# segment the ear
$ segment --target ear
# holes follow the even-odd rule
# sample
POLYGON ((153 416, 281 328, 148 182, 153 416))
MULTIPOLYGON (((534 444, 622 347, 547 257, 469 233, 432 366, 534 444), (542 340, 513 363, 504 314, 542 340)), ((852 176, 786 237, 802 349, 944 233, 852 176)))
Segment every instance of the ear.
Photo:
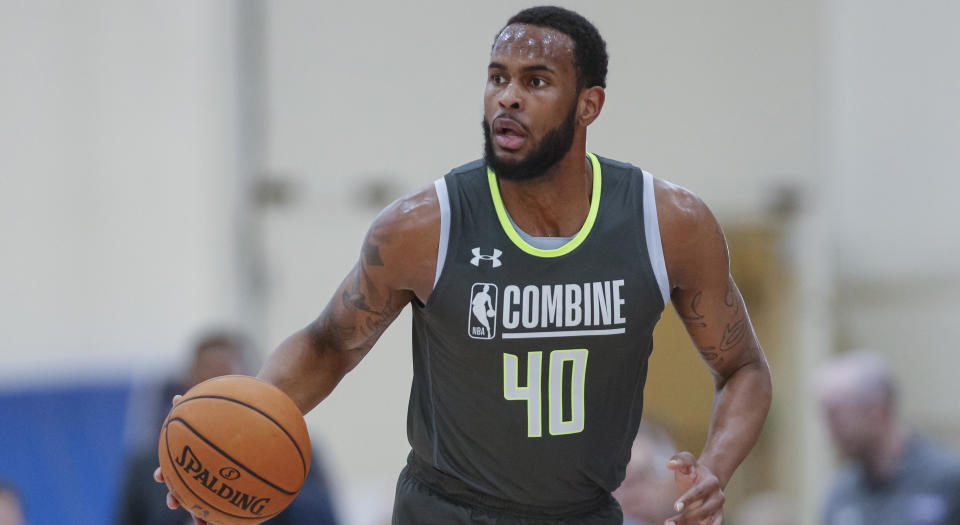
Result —
POLYGON ((602 109, 605 99, 605 90, 601 87, 595 86, 583 90, 578 97, 577 118, 577 124, 584 127, 589 126, 599 115, 602 109))

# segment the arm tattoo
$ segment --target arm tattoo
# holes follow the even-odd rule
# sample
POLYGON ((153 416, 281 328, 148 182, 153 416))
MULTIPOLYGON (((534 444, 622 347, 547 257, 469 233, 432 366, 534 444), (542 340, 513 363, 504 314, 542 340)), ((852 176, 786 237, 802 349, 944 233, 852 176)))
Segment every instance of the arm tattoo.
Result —
POLYGON ((368 239, 364 241, 362 249, 362 262, 356 271, 353 285, 349 290, 345 290, 342 295, 342 301, 345 308, 349 310, 351 307, 374 315, 383 316, 389 304, 389 298, 381 311, 374 310, 367 302, 366 296, 361 290, 361 283, 370 282, 365 267, 368 266, 377 266, 381 267, 385 266, 379 251, 379 245, 368 239))
MULTIPOLYGON (((366 297, 361 290, 360 281, 360 276, 358 275, 350 290, 345 290, 342 295, 342 302, 344 307, 348 310, 352 308, 377 315, 381 315, 384 313, 375 310, 367 304, 366 297)), ((361 273, 366 273, 361 270, 361 273)))
POLYGON ((356 331, 355 327, 343 326, 337 323, 329 315, 323 315, 315 329, 310 330, 309 334, 313 348, 319 349, 322 351, 328 349, 336 353, 342 353, 348 349, 346 342, 352 338, 356 331))
POLYGON ((724 352, 733 348, 740 344, 744 339, 748 332, 747 320, 743 318, 731 324, 726 324, 719 349, 720 352, 724 352))
POLYGON ((315 347, 329 349, 339 353, 358 350, 366 352, 399 312, 398 303, 393 297, 387 297, 382 307, 369 304, 363 285, 368 279, 363 268, 359 267, 352 276, 353 284, 341 294, 341 313, 325 312, 319 323, 318 329, 314 336, 315 347))
POLYGON ((733 282, 731 278, 728 284, 726 292, 724 298, 724 302, 727 307, 734 309, 734 313, 737 313, 739 310, 739 303, 736 299, 735 288, 733 282))
POLYGON ((704 316, 696 310, 702 298, 703 292, 699 290, 693 297, 689 306, 691 312, 687 313, 681 312, 678 309, 678 314, 684 323, 690 328, 704 328, 708 325, 703 321, 704 316))
POLYGON ((368 271, 381 272, 386 270, 372 270, 376 267, 386 267, 380 253, 380 242, 386 239, 387 235, 374 233, 364 241, 359 262, 345 281, 338 302, 335 297, 318 319, 311 326, 309 334, 313 348, 319 353, 356 354, 360 357, 368 351, 387 327, 398 315, 409 299, 403 292, 378 285, 368 271))
POLYGON ((363 263, 368 266, 384 266, 384 262, 381 258, 378 245, 372 243, 368 240, 366 240, 363 245, 362 250, 363 263))
POLYGON ((708 362, 712 362, 717 361, 718 363, 722 363, 723 359, 717 351, 715 346, 707 346, 703 347, 697 347, 698 350, 703 358, 708 362))

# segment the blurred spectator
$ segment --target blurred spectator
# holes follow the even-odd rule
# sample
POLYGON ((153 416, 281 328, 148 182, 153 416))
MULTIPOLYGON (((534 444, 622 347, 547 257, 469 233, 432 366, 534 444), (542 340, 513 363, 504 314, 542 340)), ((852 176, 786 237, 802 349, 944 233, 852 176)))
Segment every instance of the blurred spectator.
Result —
MULTIPOLYGON (((116 525, 181 525, 194 523, 184 509, 168 510, 165 501, 167 490, 165 485, 153 481, 153 472, 158 466, 157 439, 174 395, 182 394, 197 384, 215 377, 232 374, 248 374, 250 357, 246 340, 239 335, 228 331, 217 330, 204 333, 194 344, 189 365, 181 377, 172 379, 161 384, 145 387, 131 403, 128 420, 131 453, 127 462, 121 488, 122 492, 115 520, 116 525)), ((333 509, 329 486, 319 452, 314 450, 310 471, 299 495, 283 513, 265 523, 272 525, 325 525, 337 523, 333 509)))
POLYGON ((18 493, 13 486, 0 480, 0 525, 25 525, 26 521, 23 514, 22 507, 18 493))
POLYGON ((673 509, 673 504, 680 495, 674 480, 674 474, 666 466, 669 460, 677 451, 674 443, 666 431, 652 423, 642 422, 631 449, 631 458, 626 468, 625 478, 618 489, 614 492, 614 497, 620 502, 624 516, 624 525, 659 525, 676 513, 673 509))
POLYGON ((898 419, 896 383, 888 367, 877 354, 861 351, 840 356, 827 363, 818 373, 818 396, 834 444, 839 453, 848 463, 837 479, 829 494, 824 513, 825 525, 873 525, 922 523, 931 525, 960 523, 960 464, 956 458, 903 426, 898 419))
POLYGON ((796 511, 790 503, 779 494, 770 492, 752 496, 738 508, 737 519, 733 522, 737 525, 797 525, 796 511))
POLYGON ((136 452, 156 447, 161 427, 170 409, 173 396, 184 393, 193 386, 213 377, 232 374, 247 374, 252 369, 249 345, 245 338, 228 330, 214 329, 203 332, 196 338, 183 370, 175 376, 162 381, 150 380, 135 385, 131 397, 127 412, 127 421, 124 438, 129 450, 136 452))

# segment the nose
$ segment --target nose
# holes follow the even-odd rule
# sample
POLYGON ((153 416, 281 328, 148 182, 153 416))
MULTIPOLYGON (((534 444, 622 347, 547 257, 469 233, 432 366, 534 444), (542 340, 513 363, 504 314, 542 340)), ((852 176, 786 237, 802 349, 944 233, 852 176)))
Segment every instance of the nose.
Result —
POLYGON ((519 89, 515 83, 511 81, 501 92, 499 100, 499 105, 503 108, 507 108, 515 110, 521 109, 522 98, 519 92, 519 89))

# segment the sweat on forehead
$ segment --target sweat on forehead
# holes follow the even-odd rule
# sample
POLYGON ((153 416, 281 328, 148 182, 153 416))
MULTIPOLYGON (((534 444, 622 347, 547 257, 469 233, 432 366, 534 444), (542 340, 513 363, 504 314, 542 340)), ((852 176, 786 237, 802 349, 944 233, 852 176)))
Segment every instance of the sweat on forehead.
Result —
POLYGON ((573 54, 574 48, 574 42, 569 36, 555 29, 532 25, 515 23, 507 26, 498 34, 492 47, 492 53, 503 52, 509 53, 518 51, 531 56, 554 55, 558 52, 573 54))

